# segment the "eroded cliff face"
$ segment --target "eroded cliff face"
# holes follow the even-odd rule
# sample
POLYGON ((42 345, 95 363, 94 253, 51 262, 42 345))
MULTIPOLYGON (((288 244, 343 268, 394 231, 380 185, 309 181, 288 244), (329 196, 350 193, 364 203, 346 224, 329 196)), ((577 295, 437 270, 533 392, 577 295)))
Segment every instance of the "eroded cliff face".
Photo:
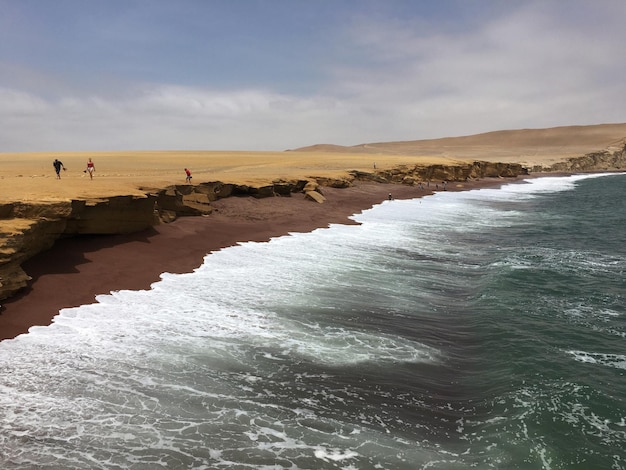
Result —
POLYGON ((30 278, 20 265, 36 254, 51 248, 59 237, 83 234, 105 234, 130 233, 144 229, 155 223, 154 210, 154 201, 148 197, 140 198, 129 196, 123 196, 99 200, 80 200, 50 203, 17 203, 0 205, 0 299, 5 299, 27 285, 30 278))
POLYGON ((568 172, 572 173, 579 172, 605 171, 615 171, 626 170, 626 139, 623 139, 615 145, 604 150, 587 154, 583 156, 569 158, 562 162, 556 163, 546 168, 541 166, 532 168, 532 172, 568 172))
MULTIPOLYGON (((22 263, 34 255, 50 248, 65 230, 66 220, 62 218, 31 218, 15 217, 15 218, 0 220, 0 299, 6 298, 26 286, 30 278, 21 267, 22 263)), ((44 212, 50 213, 50 209, 45 209, 44 212)), ((56 208, 63 210, 60 206, 56 208)))
MULTIPOLYGON (((176 185, 165 188, 143 188, 144 196, 120 196, 98 199, 79 199, 65 202, 45 203, 20 203, 0 204, 0 300, 8 298, 27 285, 30 278, 21 267, 24 262, 33 256, 50 248, 60 237, 101 234, 122 234, 142 231, 155 224, 170 222, 181 216, 196 216, 209 215, 214 210, 210 202, 227 197, 288 197, 295 193, 301 193, 314 203, 324 203, 320 186, 349 187, 357 180, 413 185, 429 181, 466 181, 471 179, 491 177, 513 177, 528 174, 528 170, 520 165, 477 161, 471 164, 455 166, 438 165, 424 166, 401 166, 391 170, 367 172, 354 171, 342 178, 311 177, 305 180, 286 181, 276 180, 272 184, 260 187, 245 186, 219 182, 211 182, 194 185, 176 185)), ((536 171, 588 171, 625 168, 626 149, 625 145, 616 150, 591 154, 548 168, 532 169, 536 171)))
POLYGON ((402 166, 389 170, 376 172, 373 176, 363 172, 352 172, 358 179, 370 179, 374 181, 406 184, 413 185, 423 182, 452 181, 465 181, 488 177, 513 177, 528 174, 528 170, 519 164, 498 163, 477 161, 470 164, 453 166, 447 165, 437 165, 423 166, 419 165, 411 166, 402 166))

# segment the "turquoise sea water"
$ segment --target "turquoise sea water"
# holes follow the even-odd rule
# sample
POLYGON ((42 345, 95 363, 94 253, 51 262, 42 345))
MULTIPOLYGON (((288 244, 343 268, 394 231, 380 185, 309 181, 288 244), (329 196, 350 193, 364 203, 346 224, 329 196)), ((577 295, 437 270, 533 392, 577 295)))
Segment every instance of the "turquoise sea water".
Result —
POLYGON ((32 328, 30 333, 0 344, 0 469, 122 469, 187 468, 202 469, 625 469, 626 462, 626 174, 534 178, 526 183, 468 192, 444 192, 416 200, 388 201, 355 217, 362 225, 336 225, 309 233, 277 238, 268 243, 247 243, 208 255, 203 266, 191 274, 165 276, 148 291, 124 291, 98 297, 98 303, 61 311, 52 326, 32 328))

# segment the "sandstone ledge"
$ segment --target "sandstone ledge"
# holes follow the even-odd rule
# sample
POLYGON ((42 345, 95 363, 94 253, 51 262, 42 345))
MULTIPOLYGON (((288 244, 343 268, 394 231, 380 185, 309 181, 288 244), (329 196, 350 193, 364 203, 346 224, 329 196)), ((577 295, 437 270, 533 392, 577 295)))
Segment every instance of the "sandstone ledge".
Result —
MULTIPOLYGON (((430 181, 466 181, 474 179, 514 177, 529 174, 529 169, 517 163, 505 163, 476 161, 472 163, 452 165, 402 165, 395 168, 371 171, 353 170, 343 177, 312 176, 306 179, 292 180, 275 180, 272 184, 258 187, 220 182, 207 182, 194 185, 175 185, 162 188, 139 188, 144 195, 123 195, 99 198, 88 198, 51 202, 20 202, 0 204, 0 301, 8 298, 27 285, 30 278, 21 267, 24 262, 39 253, 50 248, 59 238, 82 235, 131 233, 144 230, 156 224, 170 222, 181 216, 209 216, 213 210, 212 202, 226 197, 290 197, 294 194, 306 195, 312 200, 323 204, 323 186, 345 188, 360 180, 409 185, 430 181)), ((533 172, 569 172, 619 170, 626 167, 626 143, 622 142, 620 146, 557 163, 549 167, 532 167, 533 172)))

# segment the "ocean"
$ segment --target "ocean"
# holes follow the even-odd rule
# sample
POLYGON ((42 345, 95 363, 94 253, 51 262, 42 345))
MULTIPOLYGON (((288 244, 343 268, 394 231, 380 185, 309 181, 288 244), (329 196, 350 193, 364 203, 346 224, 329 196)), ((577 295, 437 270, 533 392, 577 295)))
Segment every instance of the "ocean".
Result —
POLYGON ((626 173, 535 178, 494 189, 439 193, 418 199, 387 201, 354 217, 361 225, 335 225, 308 233, 295 233, 263 243, 245 243, 206 255, 203 265, 191 274, 165 274, 150 290, 117 292, 99 296, 94 304, 62 310, 49 327, 33 327, 28 334, 0 343, 0 469, 559 469, 626 469, 626 173))

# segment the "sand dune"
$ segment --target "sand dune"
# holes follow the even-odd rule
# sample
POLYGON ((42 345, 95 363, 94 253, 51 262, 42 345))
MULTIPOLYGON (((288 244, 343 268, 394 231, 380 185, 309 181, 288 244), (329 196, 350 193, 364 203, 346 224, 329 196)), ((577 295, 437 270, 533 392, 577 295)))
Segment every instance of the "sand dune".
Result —
POLYGON ((378 169, 390 168, 403 164, 453 164, 466 161, 482 160, 521 163, 528 166, 537 165, 547 166, 563 158, 579 156, 615 145, 626 138, 626 124, 594 125, 492 132, 478 135, 429 140, 364 144, 352 147, 321 145, 283 152, 175 151, 33 153, 0 153, 0 202, 60 200, 82 197, 103 197, 122 194, 144 194, 143 188, 157 188, 185 182, 184 167, 191 168, 194 183, 216 180, 239 184, 262 185, 277 179, 291 179, 321 176, 339 177, 351 170, 371 171, 375 162, 378 169), (67 168, 60 181, 56 180, 52 164, 53 158, 59 158, 67 168), (93 158, 96 165, 95 179, 91 181, 84 171, 88 157, 93 158))
POLYGON ((522 163, 529 166, 557 161, 564 158, 577 156, 615 146, 626 139, 626 123, 622 124, 607 124, 588 126, 573 126, 538 129, 504 130, 466 136, 424 140, 370 143, 346 147, 334 145, 317 145, 297 149, 298 152, 323 152, 354 153, 374 155, 412 155, 442 157, 459 160, 480 160, 522 163))

